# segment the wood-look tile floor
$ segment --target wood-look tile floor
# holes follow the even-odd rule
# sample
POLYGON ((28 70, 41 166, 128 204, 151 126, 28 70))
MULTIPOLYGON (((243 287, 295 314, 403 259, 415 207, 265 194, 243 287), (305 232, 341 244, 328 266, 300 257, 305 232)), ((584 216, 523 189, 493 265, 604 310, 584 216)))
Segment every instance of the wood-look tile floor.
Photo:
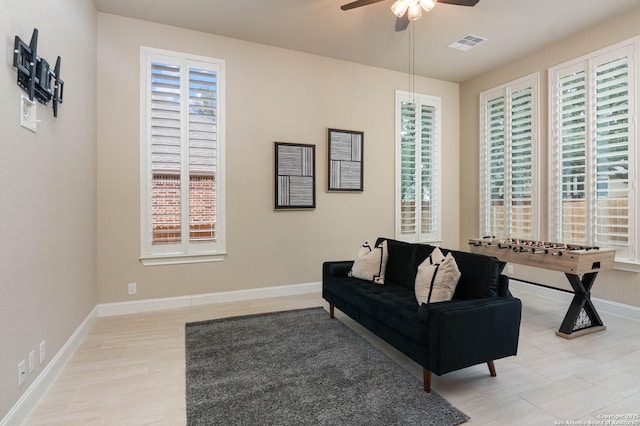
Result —
MULTIPOLYGON (((468 424, 489 425, 549 425, 565 420, 601 421, 605 415, 640 415, 640 323, 601 313, 608 330, 569 340, 554 335, 567 309, 566 304, 518 291, 515 295, 523 300, 523 313, 518 356, 496 361, 497 377, 490 377, 485 364, 433 378, 431 388, 472 418, 468 424)), ((91 330, 58 377, 26 420, 25 425, 185 425, 185 373, 184 328, 186 322, 257 313, 327 305, 318 294, 218 304, 121 316, 98 318, 91 330)), ((338 311, 336 316, 421 380, 422 368, 338 311)), ((640 419, 635 419, 633 424, 640 426, 640 419)))

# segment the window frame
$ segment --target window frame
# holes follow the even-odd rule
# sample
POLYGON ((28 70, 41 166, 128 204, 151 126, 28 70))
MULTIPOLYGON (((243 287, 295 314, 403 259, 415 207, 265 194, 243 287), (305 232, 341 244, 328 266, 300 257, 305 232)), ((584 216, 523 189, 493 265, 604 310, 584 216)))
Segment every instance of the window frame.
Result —
POLYGON ((531 111, 532 116, 531 131, 531 235, 515 237, 538 240, 540 235, 540 178, 539 167, 540 145, 540 73, 537 72, 481 92, 479 98, 479 229, 482 236, 488 235, 498 237, 510 238, 514 236, 511 231, 511 208, 506 209, 508 200, 511 206, 511 195, 513 191, 511 177, 511 167, 513 163, 511 155, 512 144, 511 123, 511 94, 530 87, 532 100, 531 111), (491 202, 488 172, 488 139, 487 102, 502 96, 505 103, 504 126, 504 135, 505 147, 504 151, 503 192, 503 197, 505 209, 505 224, 509 227, 506 231, 506 235, 495 235, 495 229, 488 230, 487 224, 491 214, 487 212, 488 207, 491 202))
MULTIPOLYGON (((178 52, 141 46, 140 51, 140 232, 141 250, 140 260, 144 266, 223 261, 226 256, 225 150, 225 85, 226 77, 224 60, 178 52), (157 62, 181 66, 182 76, 188 73, 190 67, 216 71, 216 122, 217 128, 215 178, 215 242, 204 243, 198 242, 190 242, 188 238, 181 238, 180 244, 152 245, 152 179, 150 138, 151 118, 149 112, 151 97, 151 62, 157 62)), ((181 167, 180 174, 182 199, 181 204, 181 229, 186 228, 185 234, 189 235, 189 210, 190 172, 187 167, 181 167)), ((183 126, 180 147, 182 159, 188 152, 189 140, 187 136, 186 126, 183 126)), ((181 99, 187 99, 189 79, 180 83, 181 99)), ((182 163, 188 165, 188 158, 182 163)))
MULTIPOLYGON (((442 101, 440 97, 395 90, 395 162, 396 168, 395 177, 396 181, 395 196, 395 239, 411 242, 428 243, 441 244, 442 220, 442 200, 441 195, 442 191, 441 170, 441 145, 442 101), (432 135, 434 142, 431 153, 435 167, 432 173, 432 187, 436 188, 432 191, 435 195, 434 200, 435 206, 432 210, 435 216, 436 223, 435 228, 431 233, 421 233, 421 215, 417 212, 416 232, 412 234, 405 234, 401 233, 402 223, 402 208, 401 204, 402 196, 401 190, 402 184, 402 144, 401 127, 402 101, 417 101, 419 106, 426 105, 434 108, 434 122, 435 128, 432 135)), ((420 187, 421 180, 420 169, 420 155, 416 154, 417 161, 415 166, 416 178, 416 187, 420 187)), ((421 149, 419 141, 416 145, 418 150, 421 149)))
MULTIPOLYGON (((597 67, 621 56, 625 51, 628 59, 628 172, 628 248, 623 255, 617 250, 614 268, 636 272, 640 271, 640 261, 637 245, 640 240, 639 218, 637 213, 638 193, 636 182, 640 164, 638 157, 638 144, 637 113, 639 97, 637 92, 640 81, 640 67, 638 61, 638 54, 640 43, 640 37, 635 37, 552 67, 548 69, 549 111, 549 198, 550 202, 549 215, 549 236, 553 239, 561 238, 558 228, 560 212, 558 204, 562 199, 562 190, 559 181, 559 159, 560 144, 557 112, 559 105, 557 86, 560 80, 572 72, 585 71, 586 103, 585 156, 587 163, 584 190, 594 194, 598 192, 594 159, 596 143, 594 116, 597 107, 594 102, 596 90, 593 76, 597 67)), ((593 232, 596 217, 595 213, 589 216, 585 215, 586 228, 585 232, 587 245, 593 245, 597 233, 593 232)), ((588 206, 596 203, 595 199, 586 201, 586 210, 590 210, 588 206)), ((597 244, 603 247, 609 247, 603 244, 597 244)))

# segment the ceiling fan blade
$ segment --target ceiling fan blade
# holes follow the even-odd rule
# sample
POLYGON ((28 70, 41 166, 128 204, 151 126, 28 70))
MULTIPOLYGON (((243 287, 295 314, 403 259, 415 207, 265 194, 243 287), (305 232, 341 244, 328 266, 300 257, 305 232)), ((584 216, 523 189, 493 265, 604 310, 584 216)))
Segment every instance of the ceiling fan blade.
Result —
POLYGON ((348 10, 380 2, 385 0, 357 0, 350 3, 341 6, 340 8, 343 10, 348 10))
POLYGON ((454 5, 467 6, 474 6, 481 0, 438 0, 438 3, 450 4, 454 5))
POLYGON ((405 30, 408 27, 409 23, 408 15, 406 12, 402 17, 398 17, 396 20, 395 29, 396 32, 400 32, 405 30))

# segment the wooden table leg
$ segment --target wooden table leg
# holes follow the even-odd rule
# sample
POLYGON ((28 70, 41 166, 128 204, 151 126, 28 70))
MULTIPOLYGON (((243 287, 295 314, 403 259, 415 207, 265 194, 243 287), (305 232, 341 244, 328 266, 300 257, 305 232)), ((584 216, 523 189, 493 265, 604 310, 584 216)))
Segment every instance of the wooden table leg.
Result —
POLYGON ((565 273, 574 291, 574 296, 562 323, 559 330, 555 333, 561 337, 570 339, 572 338, 606 329, 593 304, 590 298, 590 292, 598 272, 584 273, 582 278, 575 274, 565 273))

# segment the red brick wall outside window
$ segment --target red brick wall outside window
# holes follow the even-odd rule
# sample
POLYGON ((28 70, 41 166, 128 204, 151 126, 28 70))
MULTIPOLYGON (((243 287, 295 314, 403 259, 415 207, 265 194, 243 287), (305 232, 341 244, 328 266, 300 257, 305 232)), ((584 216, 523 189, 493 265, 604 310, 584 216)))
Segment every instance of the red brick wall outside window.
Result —
MULTIPOLYGON (((163 175, 157 174, 153 176, 152 187, 152 215, 153 245, 166 244, 179 244, 181 240, 181 218, 180 214, 181 200, 180 176, 174 175, 163 175)), ((215 241, 215 184, 213 176, 191 176, 189 188, 189 242, 210 242, 215 241)))

